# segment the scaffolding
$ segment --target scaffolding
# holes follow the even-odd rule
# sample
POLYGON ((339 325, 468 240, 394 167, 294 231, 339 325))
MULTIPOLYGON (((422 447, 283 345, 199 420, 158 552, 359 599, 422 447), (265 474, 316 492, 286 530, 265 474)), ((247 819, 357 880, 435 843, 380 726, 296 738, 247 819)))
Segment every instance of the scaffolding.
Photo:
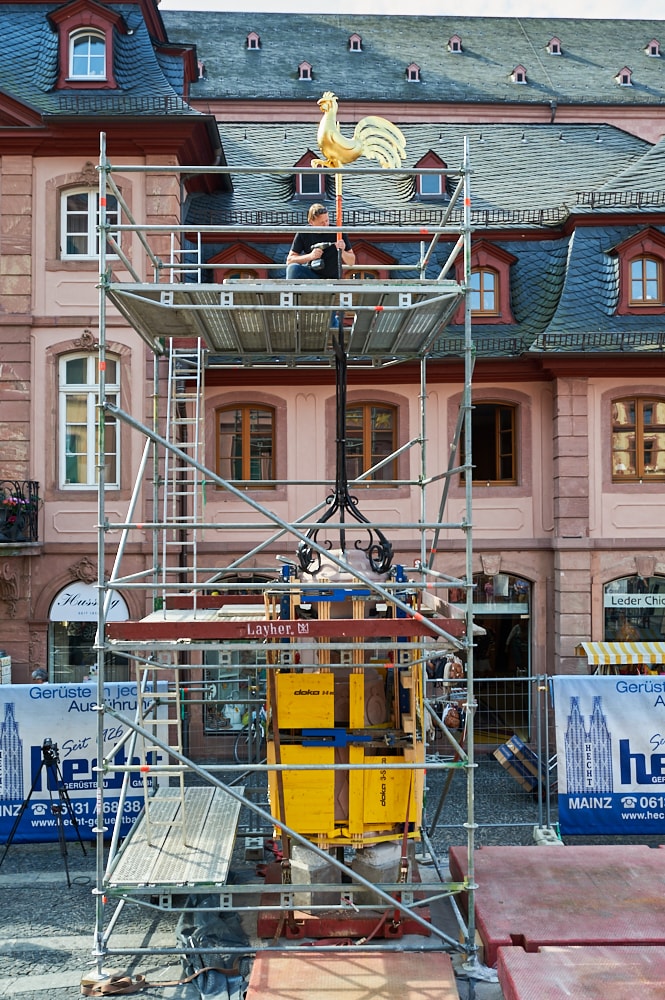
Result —
MULTIPOLYGON (((202 282, 204 239, 237 232, 237 226, 150 225, 135 221, 116 179, 133 172, 230 174, 251 168, 110 165, 103 135, 100 144, 100 202, 98 586, 101 594, 98 630, 98 767, 95 956, 100 979, 108 956, 118 954, 111 937, 125 903, 178 912, 197 909, 197 893, 213 894, 222 910, 254 915, 267 942, 253 941, 251 953, 273 946, 278 928, 299 939, 322 913, 354 914, 361 933, 376 925, 375 907, 390 908, 393 931, 379 937, 381 949, 397 949, 404 930, 436 939, 440 948, 476 959, 474 907, 474 726, 471 471, 471 388, 474 358, 469 300, 471 245, 469 143, 459 170, 444 170, 455 187, 437 225, 430 225, 415 276, 405 279, 291 281, 272 277, 220 284, 202 282), (274 369, 330 367, 332 353, 337 363, 337 480, 331 497, 289 522, 205 464, 202 437, 205 367, 274 369), (350 483, 346 482, 343 421, 346 366, 374 371, 416 360, 420 367, 420 434, 350 483), (236 654, 255 669, 247 695, 248 762, 199 764, 188 754, 182 730, 184 688, 191 701, 191 669, 201 669, 201 699, 208 697, 202 667, 212 652, 219 662, 236 654), (464 386, 446 469, 430 470, 427 458, 427 365, 437 338, 464 305, 464 386), (451 882, 439 869, 421 806, 425 770, 466 771, 468 876, 463 883, 451 882), (152 351, 155 405, 152 426, 105 396, 108 306, 115 307, 152 351), (414 523, 369 522, 349 491, 406 451, 419 448, 420 517, 414 523), (278 883, 229 884, 228 875, 241 816, 246 816, 245 857, 255 858, 269 832, 313 855, 334 876, 278 883), (104 476, 106 419, 129 426, 146 441, 138 476, 124 522, 114 523, 107 515, 104 476), (239 532, 258 531, 259 541, 226 565, 205 566, 197 546, 218 523, 206 521, 202 496, 210 485, 245 503, 255 519, 235 525, 239 532), (105 659, 111 653, 124 655, 137 668, 139 710, 130 726, 128 763, 117 763, 119 744, 103 756, 105 718, 121 718, 105 696, 105 659), (439 720, 426 696, 426 664, 446 650, 465 654, 466 678, 461 694, 466 720, 465 744, 439 720), (142 774, 144 812, 122 845, 116 823, 106 859, 105 776, 124 773, 119 813, 132 775, 142 774), (338 781, 354 782, 347 815, 308 822, 293 803, 319 785, 325 774, 332 796, 338 781), (400 877, 367 879, 349 860, 349 852, 381 840, 401 841, 400 877), (352 817, 359 796, 376 787, 385 801, 392 780, 402 791, 395 796, 407 818, 374 836, 371 816, 352 817), (369 667, 393 688, 393 721, 371 726, 354 705, 354 693, 366 704, 369 667), (153 610, 138 622, 106 623, 109 603, 116 590, 149 593, 153 610), (428 918, 430 905, 464 892, 466 900, 463 940, 447 935, 428 918), (237 582, 237 574, 279 540, 291 554, 270 582, 237 582), (295 681, 306 668, 309 687, 329 706, 309 726, 288 708, 295 681), (440 567, 439 539, 443 529, 459 530, 464 539, 465 575, 452 576, 440 567), (153 565, 140 573, 123 574, 123 555, 133 531, 152 534, 153 565), (394 565, 386 533, 396 527, 412 532, 420 552, 412 567, 394 565), (421 885, 407 840, 421 842, 442 879, 434 888, 421 885), (342 737, 335 716, 333 681, 343 669, 352 704, 342 737), (462 520, 445 521, 450 480, 463 475, 466 507, 462 520), (122 232, 135 234, 154 278, 144 282, 120 241, 122 232), (449 759, 425 759, 426 731, 436 724, 452 747, 449 759), (435 248, 442 238, 455 245, 435 280, 425 276, 435 248), (151 469, 153 522, 135 513, 151 469), (357 529, 370 537, 361 560, 350 560, 350 537, 357 529), (160 365, 169 362, 167 415, 160 417, 160 365), (464 616, 453 615, 447 596, 452 586, 465 592, 464 616), (117 197, 122 221, 108 225, 105 210, 107 193, 117 197), (121 531, 111 573, 105 566, 109 531, 121 531), (132 280, 115 281, 106 257, 112 252, 132 280), (440 489, 437 518, 428 520, 428 496, 440 489), (461 282, 446 277, 458 256, 464 261, 461 282), (453 207, 462 200, 463 226, 451 225, 453 207), (296 744, 280 745, 280 732, 298 732, 296 744), (258 714, 264 698, 269 708, 264 724, 258 714), (309 730, 316 749, 304 754, 309 730), (140 765, 132 763, 136 747, 143 747, 140 765), (118 905, 109 921, 106 899, 118 905), (388 758, 375 748, 392 743, 388 758), (163 261, 155 247, 171 246, 163 261), (464 434, 464 460, 456 458, 464 434)), ((423 242, 422 225, 380 228, 382 238, 396 233, 423 242)), ((249 240, 280 228, 248 227, 249 240)), ((181 946, 154 954, 183 954, 181 946)))

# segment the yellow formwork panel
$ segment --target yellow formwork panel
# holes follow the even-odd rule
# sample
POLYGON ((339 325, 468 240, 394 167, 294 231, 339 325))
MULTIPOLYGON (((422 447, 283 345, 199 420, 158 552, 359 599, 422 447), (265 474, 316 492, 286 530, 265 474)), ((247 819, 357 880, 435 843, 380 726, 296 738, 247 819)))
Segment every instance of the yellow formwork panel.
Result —
POLYGON ((319 674, 289 673, 278 673, 275 678, 276 682, 277 705, 275 714, 280 729, 329 728, 334 725, 334 675, 330 673, 319 674))
MULTIPOLYGON (((278 783, 280 779, 277 772, 269 772, 269 790, 272 813, 293 829, 305 836, 334 836, 335 818, 335 773, 330 767, 334 762, 334 747, 304 747, 297 745, 281 745, 280 750, 281 763, 286 765, 301 764, 321 764, 325 769, 308 771, 280 771, 283 788, 284 816, 281 815, 278 783)), ((273 742, 268 742, 268 763, 275 763, 275 748, 273 742)))
POLYGON ((363 817, 365 826, 374 829, 388 829, 396 825, 403 827, 406 822, 419 824, 421 816, 421 797, 418 792, 415 776, 410 770, 404 769, 398 770, 389 768, 391 763, 403 764, 407 760, 402 756, 366 756, 365 763, 371 764, 386 764, 384 769, 363 771, 363 798, 364 802, 363 817))

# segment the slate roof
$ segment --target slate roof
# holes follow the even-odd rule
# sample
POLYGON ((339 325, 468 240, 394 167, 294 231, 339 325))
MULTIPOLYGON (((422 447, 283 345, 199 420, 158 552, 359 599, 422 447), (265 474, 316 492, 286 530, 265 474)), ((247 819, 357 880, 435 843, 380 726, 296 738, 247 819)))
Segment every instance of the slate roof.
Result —
MULTIPOLYGON (((612 247, 634 233, 637 227, 632 219, 623 226, 578 227, 570 234, 561 226, 572 214, 588 212, 586 205, 578 206, 578 194, 641 193, 636 184, 658 184, 665 154, 665 140, 656 146, 609 125, 499 125, 434 126, 403 124, 409 168, 432 147, 452 169, 459 167, 466 135, 469 144, 472 175, 472 219, 483 231, 501 230, 500 246, 517 259, 511 268, 511 305, 515 323, 473 326, 479 355, 516 355, 528 350, 615 350, 625 344, 634 349, 664 349, 663 316, 616 316, 619 266, 612 247), (515 238, 503 236, 512 229, 515 238), (526 231, 532 238, 519 238, 526 231)), ((233 193, 192 198, 188 204, 186 221, 193 224, 304 226, 308 202, 294 201, 292 177, 287 170, 282 176, 232 173, 233 193)), ((416 219, 440 220, 442 205, 432 200, 415 201, 410 177, 398 171, 371 173, 360 165, 344 177, 345 224, 370 229, 380 221, 411 223, 416 219)), ((229 166, 287 168, 297 162, 313 143, 314 124, 228 123, 219 127, 229 166)), ((416 264, 419 258, 418 236, 408 243, 386 237, 376 244, 403 264, 416 264)), ((292 238, 289 234, 277 245, 254 237, 251 244, 277 263, 284 261, 292 238)), ((434 355, 460 354, 463 331, 451 326, 438 343, 434 355)), ((437 246, 428 276, 435 277, 444 265, 455 237, 447 237, 437 246)), ((209 258, 224 247, 220 244, 207 248, 209 258)), ((394 277, 413 277, 413 271, 393 272, 394 277)), ((616 219, 617 208, 607 207, 616 219)))
POLYGON ((112 7, 123 16, 129 30, 128 34, 116 33, 114 37, 114 70, 119 89, 110 91, 98 90, 57 91, 53 89, 58 76, 58 35, 50 26, 46 15, 60 5, 51 3, 19 4, 3 4, 0 8, 1 19, 0 42, 0 91, 46 115, 87 115, 116 114, 130 116, 149 114, 177 114, 196 115, 201 114, 181 100, 182 66, 179 58, 162 53, 157 56, 140 11, 135 5, 119 3, 112 7))
POLYGON ((644 51, 653 38, 665 49, 665 20, 538 18, 493 18, 453 16, 422 17, 307 13, 305 3, 301 14, 236 12, 164 11, 161 16, 171 40, 196 44, 198 57, 205 65, 205 77, 192 87, 191 99, 242 99, 317 100, 323 90, 333 90, 342 100, 401 101, 412 103, 439 101, 533 104, 547 102, 635 106, 659 104, 665 97, 665 58, 651 57, 644 51), (312 82, 298 81, 298 64, 305 60, 313 66, 312 82), (408 83, 405 68, 414 61, 421 69, 421 83, 408 83), (527 84, 512 83, 511 74, 519 63, 527 69, 527 84), (632 86, 620 86, 614 77, 626 66, 632 70, 632 86), (258 51, 246 49, 246 37, 251 30, 258 32, 262 44, 258 51), (347 39, 355 32, 362 37, 363 52, 350 52, 347 39), (449 52, 447 43, 453 34, 461 35, 463 52, 449 52), (561 40, 562 55, 550 55, 546 47, 554 36, 561 40))

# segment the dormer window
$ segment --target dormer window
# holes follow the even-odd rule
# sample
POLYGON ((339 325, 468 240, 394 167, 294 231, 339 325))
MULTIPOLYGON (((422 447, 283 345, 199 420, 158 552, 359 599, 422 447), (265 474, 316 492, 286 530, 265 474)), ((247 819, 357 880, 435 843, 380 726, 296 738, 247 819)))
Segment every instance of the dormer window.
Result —
POLYGON ((613 252, 619 257, 619 299, 617 305, 617 313, 621 315, 640 314, 662 314, 665 303, 665 235, 658 230, 649 227, 638 232, 614 248, 613 252))
POLYGON ((117 85, 114 75, 114 36, 127 33, 127 27, 123 18, 117 11, 85 0, 64 5, 51 12, 48 17, 58 34, 59 42, 58 54, 59 73, 56 85, 57 89, 115 89, 117 85))
POLYGON ((632 86, 632 70, 627 67, 623 67, 619 72, 615 78, 617 82, 620 86, 632 86))
POLYGON ((252 31, 247 36, 246 42, 246 46, 248 50, 259 50, 261 46, 260 43, 260 36, 256 32, 252 31))
POLYGON ((659 43, 657 39, 652 39, 648 44, 646 48, 646 54, 650 57, 660 57, 661 55, 660 47, 659 43))
POLYGON ((349 38, 348 46, 350 51, 358 52, 362 51, 362 40, 360 35, 356 34, 352 34, 349 38))
POLYGON ((547 50, 550 55, 560 56, 562 53, 561 42, 559 38, 554 37, 549 40, 547 47, 547 50))
POLYGON ((406 72, 407 82, 421 82, 420 73, 420 68, 417 64, 413 63, 407 66, 406 72))
MULTIPOLYGON (((475 323, 511 325, 515 322, 512 312, 510 300, 510 269, 517 259, 502 248, 481 239, 471 251, 471 270, 469 290, 471 311, 475 323)), ((463 282, 463 262, 458 258, 454 265, 457 280, 463 282)), ((457 311, 453 320, 454 325, 462 325, 464 321, 464 308, 462 305, 457 311)))
POLYGON ((513 83, 518 84, 525 85, 527 82, 527 73, 525 67, 521 65, 517 65, 514 69, 511 75, 511 79, 513 83))
MULTIPOLYGON (((325 200, 325 174, 321 171, 317 171, 310 174, 295 174, 295 180, 294 193, 296 197, 317 201, 325 200)), ((304 155, 294 164, 295 167, 302 168, 307 168, 311 167, 312 160, 317 158, 315 153, 308 149, 304 155)))
POLYGON ((462 40, 459 35, 455 34, 449 39, 448 44, 448 50, 452 53, 462 53, 462 40))
POLYGON ((301 62, 298 67, 298 72, 299 74, 298 79, 302 81, 312 81, 312 66, 307 62, 301 62))
MULTIPOLYGON (((446 175, 442 173, 433 174, 428 173, 415 175, 416 194, 425 199, 440 198, 446 194, 446 175)), ((444 171, 448 166, 434 151, 430 150, 414 165, 416 169, 434 169, 444 171)))

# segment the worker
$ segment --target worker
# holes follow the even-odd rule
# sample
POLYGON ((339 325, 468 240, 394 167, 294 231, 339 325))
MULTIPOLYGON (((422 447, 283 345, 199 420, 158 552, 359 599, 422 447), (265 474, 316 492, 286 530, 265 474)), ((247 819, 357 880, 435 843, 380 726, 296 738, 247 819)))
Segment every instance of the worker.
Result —
POLYGON ((320 230, 330 225, 328 209, 321 203, 313 203, 308 210, 308 223, 313 229, 296 234, 287 257, 286 279, 296 279, 339 278, 339 251, 341 251, 341 264, 348 267, 355 265, 355 255, 346 236, 342 234, 325 234, 320 230))

